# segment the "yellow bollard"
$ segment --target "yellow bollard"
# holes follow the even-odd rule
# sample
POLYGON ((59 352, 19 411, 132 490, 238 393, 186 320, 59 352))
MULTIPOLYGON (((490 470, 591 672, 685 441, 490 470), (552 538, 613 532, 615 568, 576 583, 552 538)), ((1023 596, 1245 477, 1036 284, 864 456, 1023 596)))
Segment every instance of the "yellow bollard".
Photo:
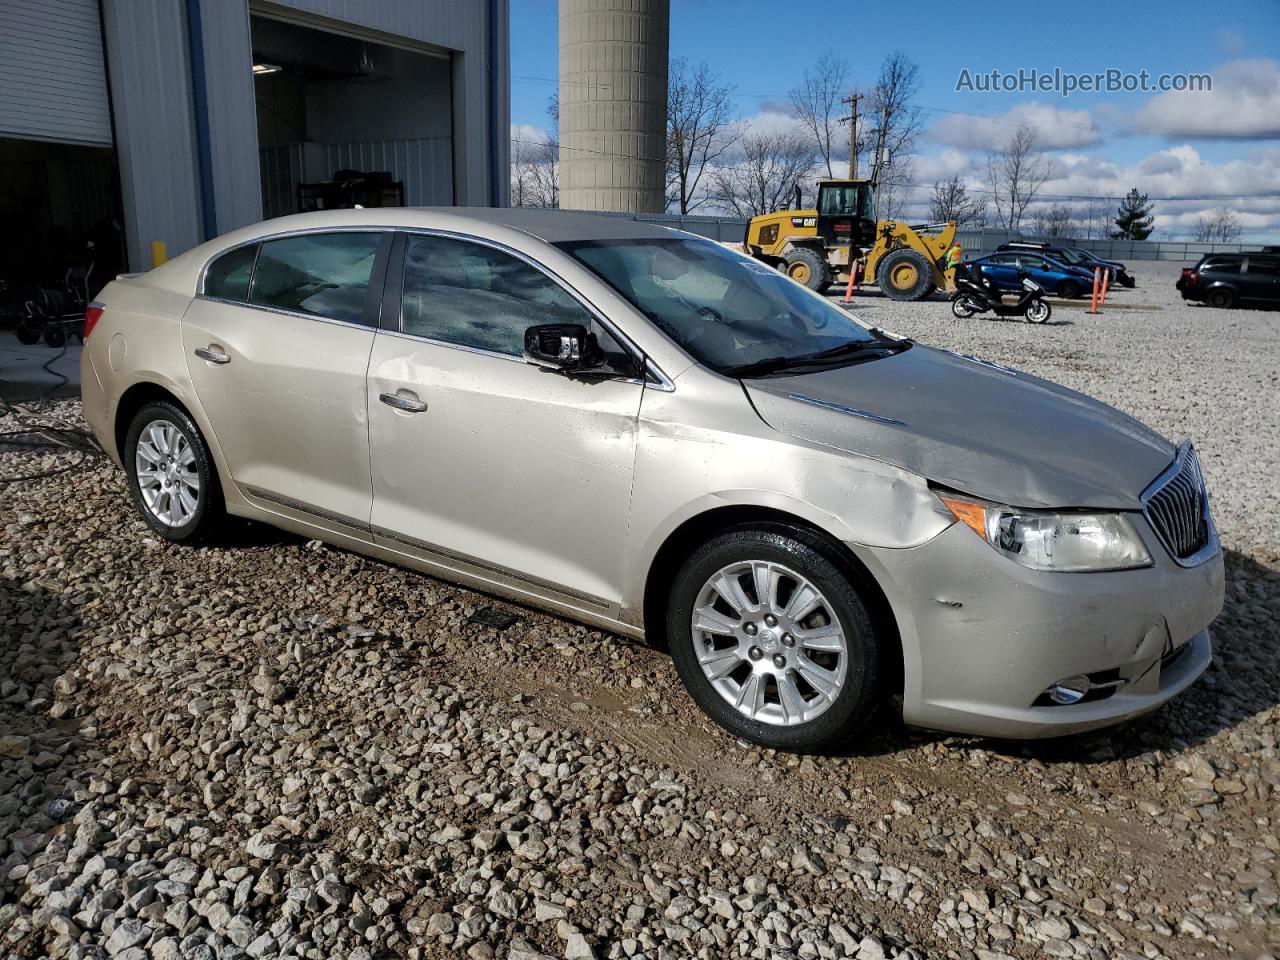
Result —
POLYGON ((151 241, 151 264, 152 268, 157 267, 164 263, 168 260, 167 249, 167 244, 163 241, 151 241))

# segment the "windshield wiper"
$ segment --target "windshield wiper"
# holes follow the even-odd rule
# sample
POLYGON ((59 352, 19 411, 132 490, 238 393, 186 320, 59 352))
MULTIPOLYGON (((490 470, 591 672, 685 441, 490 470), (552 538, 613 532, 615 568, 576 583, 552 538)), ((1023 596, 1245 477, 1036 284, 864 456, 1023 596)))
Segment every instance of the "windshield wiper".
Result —
POLYGON ((890 338, 873 329, 874 334, 879 334, 876 339, 849 341, 816 353, 787 356, 775 356, 725 369, 725 373, 736 378, 747 378, 766 375, 788 369, 822 363, 853 355, 869 349, 905 349, 911 345, 911 341, 890 338))

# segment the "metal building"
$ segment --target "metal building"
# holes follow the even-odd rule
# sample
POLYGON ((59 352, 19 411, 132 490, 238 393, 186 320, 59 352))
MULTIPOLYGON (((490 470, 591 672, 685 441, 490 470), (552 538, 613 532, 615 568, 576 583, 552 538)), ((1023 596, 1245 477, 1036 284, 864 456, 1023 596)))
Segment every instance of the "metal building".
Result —
POLYGON ((561 206, 570 209, 657 213, 665 210, 665 142, 670 0, 560 0, 560 90, 559 111, 561 206))
POLYGON ((7 267, 39 257, 50 260, 96 236, 99 259, 110 263, 112 236, 129 269, 142 269, 230 229, 303 208, 339 204, 353 183, 365 185, 359 197, 371 203, 505 205, 509 148, 508 0, 0 0, 0 280, 7 267))

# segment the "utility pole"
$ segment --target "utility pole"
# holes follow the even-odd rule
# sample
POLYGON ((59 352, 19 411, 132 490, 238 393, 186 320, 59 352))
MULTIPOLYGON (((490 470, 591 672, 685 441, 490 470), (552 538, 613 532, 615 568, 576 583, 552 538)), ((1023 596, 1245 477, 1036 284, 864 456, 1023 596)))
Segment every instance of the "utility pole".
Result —
POLYGON ((842 98, 841 103, 850 106, 850 114, 839 118, 840 123, 848 123, 850 127, 849 138, 849 179, 857 178, 858 159, 857 140, 857 105, 862 96, 855 92, 846 98, 842 98))

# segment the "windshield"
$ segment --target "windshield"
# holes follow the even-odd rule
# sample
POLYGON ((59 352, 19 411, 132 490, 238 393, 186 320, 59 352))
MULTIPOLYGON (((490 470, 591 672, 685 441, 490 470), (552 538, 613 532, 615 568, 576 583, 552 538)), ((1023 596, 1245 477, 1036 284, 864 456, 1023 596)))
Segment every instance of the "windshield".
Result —
POLYGON ((1072 265, 1078 265, 1087 259, 1082 255, 1082 251, 1075 250, 1074 248, 1063 248, 1055 253, 1060 253, 1060 259, 1065 262, 1072 265))
POLYGON ((860 185, 838 186, 821 185, 820 190, 820 204, 819 213, 823 216, 855 216, 867 219, 872 218, 872 197, 870 188, 865 184, 860 185))
POLYGON ((571 242, 558 245, 588 267, 700 362, 719 372, 735 376, 764 362, 782 369, 792 361, 812 360, 813 355, 847 348, 852 356, 856 344, 874 345, 887 342, 853 320, 848 314, 767 266, 705 240, 676 238, 571 242))

